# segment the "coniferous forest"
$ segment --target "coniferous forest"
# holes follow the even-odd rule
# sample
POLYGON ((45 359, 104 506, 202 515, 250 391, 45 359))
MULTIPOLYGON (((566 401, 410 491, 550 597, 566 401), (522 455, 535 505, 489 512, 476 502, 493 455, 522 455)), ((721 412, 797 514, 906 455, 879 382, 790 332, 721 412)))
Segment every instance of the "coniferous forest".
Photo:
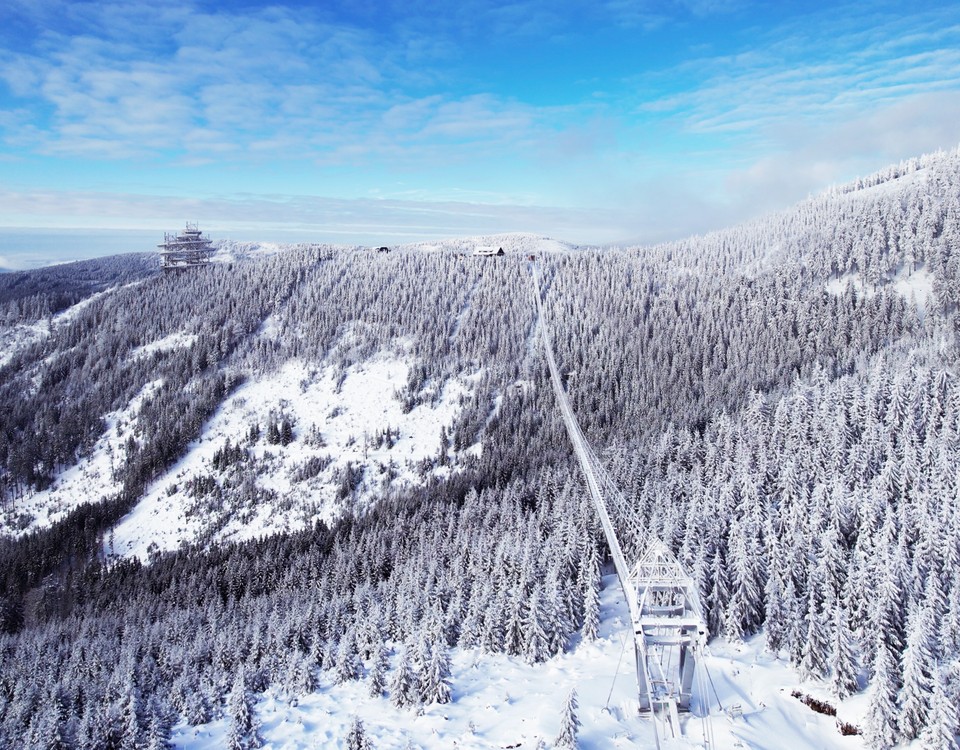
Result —
MULTIPOLYGON (((322 674, 338 682, 361 680, 400 711, 451 700, 451 649, 503 652, 537 664, 596 634, 601 573, 608 552, 550 389, 523 241, 499 259, 411 247, 380 254, 365 248, 297 245, 270 256, 251 253, 186 272, 160 273, 155 256, 131 255, 0 276, 0 337, 9 344, 0 368, 0 748, 168 748, 173 726, 228 718, 233 748, 258 746, 254 696, 273 686, 294 697, 314 690, 322 674), (108 554, 110 534, 155 484, 164 485, 214 415, 242 387, 297 361, 341 371, 400 346, 410 375, 396 396, 407 411, 430 402, 451 378, 472 378, 436 454, 421 462, 416 484, 372 485, 361 467, 337 468, 321 453, 297 468, 295 484, 331 475, 340 509, 334 518, 239 542, 221 536, 223 507, 253 507, 277 502, 252 446, 322 445, 318 429, 298 419, 296 402, 269 424, 252 424, 221 447, 207 474, 180 490, 211 514, 206 533, 146 559, 108 554), (114 412, 137 405, 114 469, 116 492, 77 499, 71 509, 42 524, 27 504, 92 451, 114 412), (185 345, 147 348, 180 335, 185 345)), ((578 248, 538 254, 556 357, 581 426, 629 502, 621 523, 640 548, 647 536, 662 538, 696 580, 710 633, 734 642, 762 632, 769 652, 782 654, 804 678, 822 680, 839 699, 865 690, 870 704, 863 732, 870 746, 884 748, 918 738, 929 748, 956 747, 960 686, 960 155, 940 153, 906 162, 778 213, 728 230, 652 247, 578 248)), ((377 444, 393 442, 395 425, 383 424, 377 444)))

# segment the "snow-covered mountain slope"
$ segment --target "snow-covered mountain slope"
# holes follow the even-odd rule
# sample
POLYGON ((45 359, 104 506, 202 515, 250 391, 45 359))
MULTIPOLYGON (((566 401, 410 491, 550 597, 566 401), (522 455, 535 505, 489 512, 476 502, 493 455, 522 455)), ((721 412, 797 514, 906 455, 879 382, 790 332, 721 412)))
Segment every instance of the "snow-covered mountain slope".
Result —
MULTIPOLYGON (((960 552, 957 544, 960 389, 955 375, 960 288, 960 158, 953 154, 910 172, 811 199, 784 213, 707 236, 645 249, 576 249, 527 235, 389 249, 305 245, 222 247, 222 262, 176 274, 135 275, 76 294, 62 278, 71 313, 0 367, 0 732, 0 745, 48 746, 64 734, 79 747, 131 744, 191 743, 254 742, 254 714, 275 746, 343 745, 351 712, 386 746, 505 746, 554 734, 568 680, 581 689, 584 746, 649 745, 648 727, 624 707, 603 714, 598 698, 617 670, 624 619, 605 588, 599 642, 593 644, 603 543, 594 509, 586 498, 547 377, 528 265, 535 254, 561 380, 583 431, 626 497, 615 520, 640 548, 649 534, 662 539, 691 574, 714 642, 707 662, 722 710, 712 710, 719 746, 857 747, 790 693, 828 700, 874 746, 954 746, 960 690, 960 552), (503 257, 476 257, 475 248, 505 247, 503 257), (364 697, 377 673, 380 697, 364 697)), ((33 293, 0 301, 2 326, 32 326, 69 306, 33 293)))
MULTIPOLYGON (((63 327, 75 320, 80 313, 103 296, 111 293, 115 289, 109 289, 104 291, 95 293, 57 313, 34 321, 14 324, 0 327, 0 367, 10 363, 16 355, 31 346, 41 342, 50 335, 53 329, 63 327)), ((128 286, 135 286, 138 282, 134 282, 128 286)))
MULTIPOLYGON (((216 412, 182 458, 152 483, 137 506, 112 532, 108 554, 133 555, 146 559, 151 551, 177 550, 184 542, 239 540, 302 528, 319 520, 330 522, 347 510, 360 509, 374 497, 423 482, 428 476, 441 477, 456 469, 457 456, 442 441, 475 383, 476 375, 448 379, 428 400, 405 412, 402 396, 411 366, 397 353, 380 353, 339 373, 334 367, 310 366, 291 360, 276 374, 242 384, 216 412), (287 441, 279 432, 284 421, 292 427, 287 441), (443 452, 446 460, 437 467, 428 462, 443 452), (276 429, 276 436, 271 442, 270 429, 276 429)), ((481 450, 479 443, 469 449, 474 456, 481 450)))
MULTIPOLYGON (((478 392, 484 361, 477 356, 426 379, 416 338, 408 333, 384 342, 384 350, 369 347, 370 327, 344 316, 326 353, 276 358, 276 370, 258 366, 243 375, 245 382, 201 427, 177 462, 151 477, 139 505, 111 534, 106 554, 146 556, 148 551, 174 549, 186 542, 238 539, 302 527, 319 519, 329 521, 360 508, 374 496, 443 476, 483 454, 479 434, 467 436, 450 445, 455 420, 468 402, 483 402, 473 420, 480 430, 495 416, 501 390, 514 387, 510 380, 478 392), (282 446, 265 436, 269 423, 290 420, 292 443, 282 446), (226 447, 240 452, 228 467, 212 468, 216 455, 226 447), (251 439, 250 430, 258 428, 265 434, 251 439)), ((475 338, 477 328, 490 328, 484 317, 498 313, 484 298, 497 290, 497 276, 517 273, 529 253, 567 251, 570 246, 540 237, 518 234, 454 240, 430 247, 404 246, 387 256, 364 249, 297 244, 283 245, 220 241, 216 259, 226 266, 228 262, 298 267, 304 254, 326 264, 335 256, 342 268, 371 272, 367 266, 406 266, 403 256, 464 256, 483 243, 500 243, 512 257, 505 259, 469 258, 461 271, 474 278, 453 292, 459 304, 437 299, 446 309, 446 320, 424 319, 422 323, 447 330, 447 346, 475 338)), ((122 467, 142 441, 139 430, 124 432, 137 418, 128 409, 141 407, 141 399, 103 415, 105 429, 74 465, 54 473, 48 486, 22 490, 16 503, 0 510, 0 531, 25 533, 61 519, 77 505, 114 495, 123 489, 122 467), (77 492, 76 478, 82 476, 84 492, 77 492)), ((165 326, 139 338, 124 356, 131 366, 148 370, 152 361, 189 357, 201 345, 202 323, 185 330, 165 326)), ((279 305, 269 304, 250 345, 289 348, 297 338, 313 336, 302 316, 291 317, 291 309, 304 303, 294 298, 279 305)), ((24 347, 78 316, 85 309, 121 288, 93 295, 49 321, 15 326, 6 331, 24 347)), ((437 295, 452 291, 441 278, 437 295)), ((393 314, 380 300, 385 316, 393 314)))

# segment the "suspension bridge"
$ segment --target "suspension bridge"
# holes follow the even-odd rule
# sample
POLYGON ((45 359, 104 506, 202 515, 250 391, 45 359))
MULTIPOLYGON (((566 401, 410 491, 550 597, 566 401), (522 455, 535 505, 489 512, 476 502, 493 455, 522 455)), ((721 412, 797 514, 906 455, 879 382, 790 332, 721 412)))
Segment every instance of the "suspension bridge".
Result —
POLYGON ((714 745, 703 669, 698 669, 698 661, 704 653, 707 635, 695 584, 666 545, 638 526, 625 498, 607 473, 581 430, 564 387, 554 355, 550 328, 541 292, 540 275, 535 261, 531 260, 530 269, 541 334, 554 391, 571 441, 597 512, 630 613, 636 661, 639 712, 651 717, 656 747, 686 745, 680 714, 699 709, 702 745, 713 750, 714 745))

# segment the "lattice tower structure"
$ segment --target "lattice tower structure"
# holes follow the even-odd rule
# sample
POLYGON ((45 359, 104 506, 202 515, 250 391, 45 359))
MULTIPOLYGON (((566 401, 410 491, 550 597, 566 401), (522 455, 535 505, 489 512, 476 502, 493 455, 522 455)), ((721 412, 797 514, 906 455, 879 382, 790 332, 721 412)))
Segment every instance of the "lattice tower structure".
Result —
POLYGON ((197 224, 187 223, 185 228, 182 232, 165 233, 164 242, 158 245, 160 253, 160 266, 164 269, 171 269, 201 266, 209 264, 214 251, 211 239, 202 233, 197 224))

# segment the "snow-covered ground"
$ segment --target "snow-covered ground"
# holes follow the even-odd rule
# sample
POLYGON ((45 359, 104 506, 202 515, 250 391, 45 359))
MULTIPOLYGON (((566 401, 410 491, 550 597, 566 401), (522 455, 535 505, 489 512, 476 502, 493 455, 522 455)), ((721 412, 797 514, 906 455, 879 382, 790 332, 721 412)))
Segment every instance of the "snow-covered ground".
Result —
MULTIPOLYGON (((519 748, 532 750, 540 737, 551 747, 559 729, 562 708, 568 692, 575 687, 578 694, 581 750, 656 747, 653 723, 636 712, 636 680, 628 611, 615 575, 603 578, 600 637, 595 642, 575 642, 569 652, 534 667, 516 658, 454 648, 452 662, 453 702, 426 706, 421 713, 393 708, 388 697, 369 697, 366 680, 337 685, 324 673, 316 690, 308 695, 291 696, 273 688, 260 698, 256 708, 265 748, 272 750, 310 748, 346 748, 345 740, 354 716, 360 717, 372 746, 382 750, 417 748, 424 750, 519 748)), ((850 750, 866 747, 861 737, 841 737, 832 718, 817 714, 790 695, 795 688, 826 697, 816 686, 800 685, 795 672, 762 650, 763 636, 759 636, 740 646, 715 641, 704 663, 717 692, 710 691, 710 724, 717 748, 788 748, 792 750, 850 750)), ((176 726, 173 745, 184 750, 212 750, 223 747, 228 724, 223 719, 201 726, 176 726)), ((662 748, 704 748, 702 718, 691 713, 680 720, 686 734, 681 740, 662 741, 662 748)), ((851 720, 841 708, 841 719, 851 720)))
POLYGON ((8 511, 0 511, 0 532, 22 533, 54 523, 85 502, 96 502, 120 492, 122 485, 115 478, 114 471, 122 465, 126 455, 126 442, 136 424, 136 416, 144 399, 162 384, 159 380, 150 383, 122 410, 105 415, 106 430, 89 453, 76 464, 60 473, 50 487, 43 491, 30 493, 17 500, 8 511))
POLYGON ((158 340, 134 349, 131 354, 134 358, 147 357, 154 353, 169 351, 179 348, 189 348, 198 338, 196 334, 187 334, 183 332, 176 332, 158 340))
MULTIPOLYGON (((7 364, 18 352, 50 335, 53 329, 70 322, 84 309, 98 299, 115 291, 117 286, 95 293, 55 315, 31 323, 19 324, 11 326, 0 326, 0 366, 7 364)), ((129 286, 135 285, 140 282, 133 282, 129 286)))
MULTIPOLYGON (((437 476, 451 471, 447 466, 425 469, 426 461, 440 454, 441 429, 449 428, 476 385, 481 373, 466 373, 442 383, 428 383, 414 408, 404 411, 403 394, 410 369, 409 342, 399 340, 391 350, 350 366, 345 372, 322 363, 289 362, 277 374, 245 384, 219 408, 182 459, 149 487, 142 501, 113 531, 106 552, 147 558, 150 550, 169 550, 202 537, 241 539, 300 528, 319 519, 330 520, 341 514, 345 502, 359 502, 393 488, 423 482, 427 469, 437 476), (262 436, 249 450, 249 469, 267 501, 245 510, 235 507, 206 508, 187 491, 190 480, 211 475, 224 479, 212 466, 214 454, 230 440, 232 445, 248 446, 251 425, 259 425, 262 436), (270 444, 266 438, 268 421, 286 417, 293 423, 293 442, 287 445, 270 444), (359 474, 357 489, 347 499, 338 495, 347 465, 359 474), (320 471, 296 473, 310 458, 329 463, 320 471), (377 440, 389 427, 390 441, 377 440)), ((60 472, 49 489, 26 494, 0 515, 0 533, 18 534, 53 523, 84 502, 96 502, 121 490, 113 472, 125 461, 127 440, 133 431, 142 399, 160 383, 152 383, 122 411, 105 416, 106 430, 88 454, 75 465, 60 472)), ((97 295, 52 318, 11 334, 9 353, 47 334, 52 326, 64 324, 97 295)), ((132 357, 146 356, 156 351, 190 346, 196 337, 178 332, 133 350, 132 357)), ((269 318, 260 335, 272 336, 269 318)), ((466 450, 477 456, 481 446, 475 445, 466 450)))
MULTIPOLYGON (((512 254, 560 253, 572 251, 578 246, 530 233, 506 233, 501 234, 454 238, 425 242, 401 244, 390 247, 390 251, 443 252, 453 252, 473 255, 480 247, 495 250, 502 247, 505 253, 512 254)), ((309 243, 284 243, 226 240, 214 241, 215 252, 211 259, 215 262, 233 262, 247 258, 269 256, 309 245, 309 243)), ((359 249, 354 246, 312 245, 329 249, 350 250, 359 249)))
POLYGON ((402 250, 414 250, 424 252, 449 251, 473 254, 480 248, 497 249, 502 247, 505 253, 516 254, 557 253, 572 251, 576 247, 564 242, 528 233, 510 233, 451 239, 434 242, 425 242, 402 245, 396 248, 402 250))
MULTIPOLYGON (((895 291, 908 301, 916 304, 919 317, 923 320, 927 307, 933 298, 933 277, 925 267, 921 266, 912 272, 905 268, 901 268, 892 279, 881 283, 889 283, 895 291)), ((825 287, 827 292, 836 295, 842 295, 851 284, 857 293, 868 297, 873 296, 876 292, 874 285, 867 282, 857 273, 848 273, 840 277, 828 281, 825 287)))
MULTIPOLYGON (((348 464, 364 469, 355 500, 395 487, 422 482, 418 464, 440 453, 442 429, 451 425, 475 382, 476 375, 452 379, 438 386, 430 399, 405 413, 399 394, 406 384, 410 364, 395 353, 384 353, 349 367, 341 381, 336 368, 291 361, 273 376, 244 384, 218 409, 184 457, 150 487, 139 505, 114 528, 112 554, 146 558, 151 550, 171 550, 203 536, 216 526, 215 538, 241 540, 274 532, 294 530, 321 519, 328 521, 341 513, 345 499, 337 496, 339 480, 348 464), (214 455, 229 439, 232 445, 247 446, 257 484, 271 498, 254 508, 224 507, 202 510, 187 488, 192 479, 220 474, 213 466, 214 455), (287 445, 271 444, 266 439, 268 421, 286 418, 293 422, 293 442, 287 445), (329 465, 313 477, 297 480, 294 473, 311 458, 329 460, 329 465), (393 434, 392 444, 373 442, 388 427, 393 434), (248 447, 251 426, 259 425, 261 438, 248 447)), ((433 473, 448 473, 449 467, 439 467, 433 473)))
POLYGON ((211 259, 213 262, 228 263, 248 258, 270 256, 290 250, 297 247, 303 247, 303 243, 287 243, 240 241, 226 239, 228 240, 218 240, 213 243, 214 253, 211 259))
POLYGON ((925 182, 929 179, 930 171, 927 167, 908 172, 896 178, 886 180, 877 184, 843 192, 837 192, 835 188, 827 192, 834 198, 850 200, 855 200, 867 198, 873 199, 882 196, 886 196, 900 192, 909 186, 925 182))

